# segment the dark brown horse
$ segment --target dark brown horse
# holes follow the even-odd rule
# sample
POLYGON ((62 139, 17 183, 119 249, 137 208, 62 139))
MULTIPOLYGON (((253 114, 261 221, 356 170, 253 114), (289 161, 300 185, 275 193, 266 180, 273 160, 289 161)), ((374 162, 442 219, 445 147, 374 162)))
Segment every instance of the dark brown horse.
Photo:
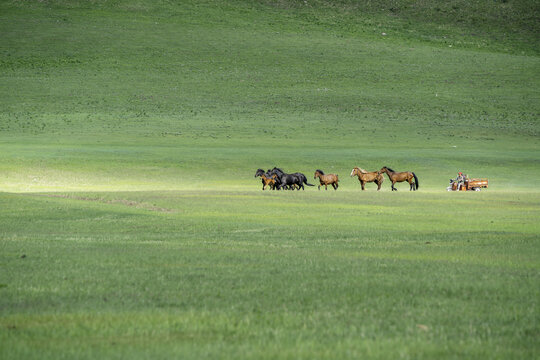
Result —
POLYGON ((415 191, 418 189, 419 185, 417 176, 412 172, 396 172, 389 168, 385 166, 378 171, 378 174, 386 173, 392 183, 392 191, 398 191, 394 186, 395 182, 400 182, 407 181, 410 185, 410 191, 414 190, 415 191))
POLYGON ((377 172, 378 171, 372 172, 367 172, 367 171, 363 169, 358 167, 354 167, 351 172, 350 176, 352 177, 356 175, 361 184, 362 190, 365 190, 365 183, 374 182, 378 185, 377 191, 379 191, 380 190, 384 179, 383 175, 377 172))
POLYGON ((318 177, 320 181, 320 185, 318 187, 319 191, 322 184, 323 186, 324 184, 326 191, 328 187, 326 186, 331 185, 336 191, 339 185, 338 184, 339 178, 338 180, 338 175, 334 174, 331 174, 325 175, 323 171, 321 170, 316 170, 314 174, 314 180, 318 177))

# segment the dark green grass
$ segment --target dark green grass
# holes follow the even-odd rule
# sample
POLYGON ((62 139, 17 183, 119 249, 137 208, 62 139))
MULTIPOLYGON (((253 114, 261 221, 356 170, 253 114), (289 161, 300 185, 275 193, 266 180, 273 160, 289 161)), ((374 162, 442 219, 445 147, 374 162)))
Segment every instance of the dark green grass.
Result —
POLYGON ((539 244, 539 111, 538 5, 532 1, 366 2, 293 1, 89 1, 0 2, 0 207, 0 358, 308 358, 438 358, 538 358, 539 244), (275 166, 312 175, 317 167, 340 175, 339 191, 261 192, 255 169, 275 166), (391 194, 387 178, 379 194, 371 183, 365 193, 349 174, 354 165, 374 171, 385 165, 400 170, 414 170, 420 180, 419 192, 410 193, 406 184, 391 194), (444 188, 457 171, 490 179, 490 189, 479 193, 447 193, 444 188))

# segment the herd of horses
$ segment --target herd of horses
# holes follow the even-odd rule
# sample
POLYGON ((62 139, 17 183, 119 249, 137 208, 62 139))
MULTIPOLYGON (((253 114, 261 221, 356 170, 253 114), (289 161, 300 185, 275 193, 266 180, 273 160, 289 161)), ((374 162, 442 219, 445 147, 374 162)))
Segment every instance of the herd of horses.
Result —
MULTIPOLYGON (((377 171, 370 172, 358 167, 354 167, 351 172, 350 177, 357 176, 363 190, 365 190, 365 184, 373 182, 378 186, 377 191, 381 189, 382 184, 384 180, 383 174, 387 174, 388 178, 392 182, 391 187, 392 191, 397 191, 394 185, 398 182, 408 182, 410 186, 410 191, 416 191, 419 186, 418 179, 414 172, 409 171, 403 172, 397 172, 386 166, 377 171)), ((311 186, 316 186, 308 183, 305 175, 299 172, 293 173, 286 173, 280 168, 275 167, 266 171, 260 168, 255 172, 255 177, 261 177, 263 187, 262 190, 268 188, 274 190, 304 190, 304 185, 311 186)), ((337 174, 325 174, 322 170, 317 169, 314 174, 314 179, 319 179, 318 190, 323 186, 327 190, 330 185, 336 190, 339 188, 339 178, 337 174)))

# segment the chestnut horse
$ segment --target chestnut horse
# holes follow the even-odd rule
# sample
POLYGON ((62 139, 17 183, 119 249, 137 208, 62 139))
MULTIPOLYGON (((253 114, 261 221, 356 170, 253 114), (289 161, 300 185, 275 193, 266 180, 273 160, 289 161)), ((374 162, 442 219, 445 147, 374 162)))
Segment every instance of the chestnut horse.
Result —
POLYGON ((265 187, 268 186, 273 190, 275 189, 276 185, 276 183, 277 175, 273 174, 271 177, 264 173, 263 169, 258 169, 255 175, 255 177, 260 176, 262 180, 263 187, 262 190, 265 190, 265 187))
POLYGON ((354 167, 350 175, 352 177, 356 175, 361 184, 362 190, 365 190, 365 183, 374 182, 378 185, 377 191, 379 191, 380 190, 384 179, 383 175, 378 173, 377 171, 373 172, 367 172, 367 171, 363 169, 358 167, 354 167))
POLYGON ((395 182, 400 182, 407 181, 410 185, 410 191, 412 190, 416 191, 419 186, 418 179, 414 172, 396 172, 389 168, 385 166, 378 171, 378 174, 386 173, 392 183, 392 191, 398 191, 394 186, 395 182))
POLYGON ((323 186, 324 184, 326 191, 328 185, 332 185, 332 186, 336 191, 339 185, 338 184, 339 178, 338 180, 338 175, 334 174, 331 174, 325 175, 323 171, 318 169, 317 169, 314 174, 314 180, 318 177, 320 181, 320 185, 318 187, 319 191, 322 184, 323 186))

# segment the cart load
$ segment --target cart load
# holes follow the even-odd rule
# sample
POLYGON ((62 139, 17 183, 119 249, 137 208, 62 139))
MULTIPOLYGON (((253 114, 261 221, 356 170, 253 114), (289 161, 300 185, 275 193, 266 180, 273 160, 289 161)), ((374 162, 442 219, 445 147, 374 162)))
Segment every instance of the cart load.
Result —
POLYGON ((479 191, 483 188, 488 188, 488 178, 468 178, 467 176, 461 184, 455 179, 450 179, 450 184, 447 188, 448 191, 479 191))

